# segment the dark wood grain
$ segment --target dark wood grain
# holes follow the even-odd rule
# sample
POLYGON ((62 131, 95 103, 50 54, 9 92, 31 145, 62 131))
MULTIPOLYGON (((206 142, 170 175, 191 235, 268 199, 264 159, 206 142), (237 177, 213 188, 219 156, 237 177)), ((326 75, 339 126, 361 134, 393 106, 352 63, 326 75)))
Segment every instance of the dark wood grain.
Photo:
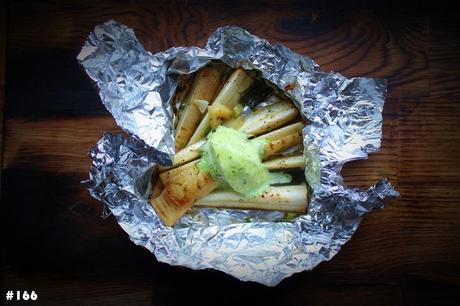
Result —
MULTIPOLYGON (((6 4, 0 4, 0 11, 1 9, 0 16, 0 151, 3 152, 3 127, 4 123, 3 120, 5 96, 5 60, 6 38, 6 4)), ((1 186, 2 178, 0 173, 0 193, 1 191, 1 186)), ((2 156, 0 153, 0 157, 2 156)))
POLYGON ((316 1, 250 1, 212 1, 97 1, 8 2, 7 7, 6 97, 3 136, 2 169, 2 259, 2 290, 37 290, 42 305, 82 305, 86 304, 141 305, 182 304, 206 300, 216 304, 260 303, 290 305, 455 305, 459 300, 460 278, 460 75, 459 21, 455 12, 419 5, 402 6, 397 2, 375 3, 316 1), (132 28, 149 51, 157 52, 173 46, 204 46, 207 37, 218 27, 230 24, 241 26, 273 43, 281 43, 319 63, 324 71, 333 70, 348 76, 358 75, 387 78, 389 86, 384 112, 382 149, 365 160, 346 164, 342 172, 347 184, 364 188, 387 176, 401 193, 401 198, 388 203, 388 207, 365 218, 356 234, 330 262, 323 263, 313 271, 296 274, 274 288, 240 282, 225 274, 209 270, 197 271, 158 263, 148 251, 132 244, 113 218, 100 219, 101 205, 78 184, 87 177, 90 161, 86 154, 105 130, 116 132, 120 131, 100 102, 97 92, 75 60, 81 46, 94 26, 113 18, 132 28))

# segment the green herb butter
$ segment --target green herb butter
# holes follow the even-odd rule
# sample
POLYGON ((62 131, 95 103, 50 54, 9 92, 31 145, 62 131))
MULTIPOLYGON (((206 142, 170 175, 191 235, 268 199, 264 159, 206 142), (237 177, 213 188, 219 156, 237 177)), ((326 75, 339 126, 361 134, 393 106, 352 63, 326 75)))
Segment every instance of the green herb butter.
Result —
POLYGON ((207 141, 202 148, 203 155, 197 167, 202 171, 205 170, 210 172, 213 178, 227 185, 235 191, 246 197, 254 197, 263 193, 269 186, 271 182, 280 183, 290 182, 291 177, 286 174, 271 174, 262 163, 261 158, 263 155, 266 140, 249 140, 246 134, 224 126, 220 126, 208 134, 207 141))

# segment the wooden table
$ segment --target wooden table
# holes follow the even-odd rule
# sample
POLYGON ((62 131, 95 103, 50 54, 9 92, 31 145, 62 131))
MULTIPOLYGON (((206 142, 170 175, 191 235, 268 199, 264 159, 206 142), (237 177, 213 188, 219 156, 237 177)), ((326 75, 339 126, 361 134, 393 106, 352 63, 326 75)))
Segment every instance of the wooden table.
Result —
POLYGON ((216 305, 263 301, 279 304, 332 305, 403 305, 452 304, 459 300, 460 268, 460 43, 458 34, 460 26, 456 11, 445 11, 431 7, 369 6, 334 4, 275 1, 271 4, 233 0, 225 4, 163 1, 99 2, 51 1, 45 4, 7 4, 6 37, 2 34, 2 45, 6 45, 6 97, 4 117, 2 175, 2 295, 7 290, 36 290, 40 303, 49 305, 138 304, 155 305, 211 301, 216 305), (337 256, 313 270, 295 275, 274 288, 238 281, 220 272, 190 270, 158 263, 148 251, 132 244, 113 218, 101 219, 101 203, 91 198, 78 182, 85 179, 91 163, 86 153, 105 130, 118 132, 115 122, 101 104, 97 92, 75 59, 86 37, 95 25, 114 19, 132 27, 147 49, 157 52, 173 46, 204 46, 208 35, 221 25, 238 25, 274 43, 282 43, 297 52, 311 57, 326 71, 333 70, 348 76, 366 76, 387 78, 389 86, 384 112, 382 149, 367 160, 347 164, 343 172, 347 184, 364 187, 374 183, 381 177, 388 177, 401 193, 401 198, 390 203, 387 208, 367 216, 356 234, 337 256))

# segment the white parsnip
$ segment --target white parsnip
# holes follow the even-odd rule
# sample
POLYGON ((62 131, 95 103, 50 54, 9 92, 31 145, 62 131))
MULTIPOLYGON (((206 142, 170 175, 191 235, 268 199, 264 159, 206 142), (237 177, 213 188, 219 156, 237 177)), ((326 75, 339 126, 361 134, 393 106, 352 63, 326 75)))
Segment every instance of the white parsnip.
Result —
POLYGON ((160 180, 163 184, 165 184, 173 177, 177 175, 181 172, 190 167, 194 167, 199 160, 200 159, 197 159, 187 163, 180 166, 167 171, 162 172, 159 176, 160 180))
POLYGON ((216 95, 222 79, 222 71, 211 66, 206 66, 198 72, 185 104, 185 108, 181 115, 180 115, 176 129, 175 142, 176 140, 176 152, 186 146, 199 123, 203 113, 200 109, 200 101, 212 101, 216 95))
POLYGON ((299 131, 298 133, 293 133, 271 141, 265 146, 263 158, 261 159, 265 159, 272 155, 285 150, 301 143, 302 143, 302 135, 299 131))
MULTIPOLYGON (((254 82, 253 78, 246 73, 243 69, 236 69, 225 83, 221 90, 217 96, 211 104, 214 105, 223 105, 231 109, 232 109, 239 103, 240 99, 240 95, 254 82)), ((188 145, 194 144, 199 141, 205 137, 209 129, 210 125, 210 121, 209 114, 206 114, 201 121, 190 139, 188 145)))
POLYGON ((291 169, 299 168, 302 169, 305 167, 305 157, 302 155, 298 155, 294 156, 282 157, 266 161, 263 163, 265 167, 270 170, 291 169))
POLYGON ((163 172, 171 169, 191 161, 199 158, 200 156, 200 151, 201 147, 205 144, 205 139, 202 139, 202 140, 196 143, 181 150, 174 155, 173 160, 173 166, 171 167, 160 167, 160 172, 163 172))
POLYGON ((278 211, 295 212, 302 213, 306 211, 307 207, 307 189, 305 184, 300 185, 282 186, 272 186, 260 196, 252 198, 245 198, 235 192, 225 191, 215 191, 199 199, 195 204, 196 207, 231 208, 238 209, 276 210, 278 211))
POLYGON ((263 108, 255 110, 244 119, 244 124, 238 129, 243 132, 249 135, 253 136, 262 134, 275 129, 290 121, 296 117, 299 112, 297 108, 291 102, 287 101, 282 101, 263 108))
POLYGON ((291 124, 281 128, 277 129, 265 134, 264 134, 254 138, 257 139, 264 139, 268 141, 268 142, 272 141, 277 140, 285 136, 295 133, 301 133, 302 130, 304 126, 305 125, 301 122, 297 122, 292 124, 291 124))

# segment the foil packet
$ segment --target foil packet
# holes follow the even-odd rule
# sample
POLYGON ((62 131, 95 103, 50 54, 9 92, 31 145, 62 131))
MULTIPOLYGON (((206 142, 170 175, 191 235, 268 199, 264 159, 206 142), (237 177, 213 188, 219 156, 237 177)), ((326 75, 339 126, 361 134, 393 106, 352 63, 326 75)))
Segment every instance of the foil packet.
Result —
POLYGON ((93 197, 104 203, 108 213, 112 213, 134 243, 150 250, 160 262, 197 269, 209 268, 222 271, 244 281, 251 281, 273 286, 292 274, 312 269, 323 261, 330 260, 351 237, 358 227, 363 216, 374 209, 384 207, 384 198, 400 196, 386 179, 365 190, 346 187, 340 174, 343 165, 349 161, 367 158, 368 154, 379 150, 382 131, 382 111, 386 89, 385 80, 361 77, 347 78, 337 73, 320 71, 319 66, 310 58, 300 55, 281 45, 273 45, 241 28, 230 26, 219 28, 210 36, 204 49, 193 47, 178 47, 154 54, 146 51, 131 29, 113 20, 94 27, 77 58, 92 80, 97 84, 102 102, 129 137, 106 133, 91 150, 92 165, 88 180, 83 182, 93 197), (155 165, 170 165, 174 150, 172 99, 177 85, 179 75, 193 73, 212 60, 219 60, 234 68, 255 69, 261 72, 262 77, 274 84, 292 100, 309 122, 303 130, 304 153, 307 161, 305 178, 311 188, 308 212, 288 222, 283 220, 284 212, 202 208, 194 208, 173 227, 164 226, 147 200, 151 190, 151 177, 155 174, 155 165))

